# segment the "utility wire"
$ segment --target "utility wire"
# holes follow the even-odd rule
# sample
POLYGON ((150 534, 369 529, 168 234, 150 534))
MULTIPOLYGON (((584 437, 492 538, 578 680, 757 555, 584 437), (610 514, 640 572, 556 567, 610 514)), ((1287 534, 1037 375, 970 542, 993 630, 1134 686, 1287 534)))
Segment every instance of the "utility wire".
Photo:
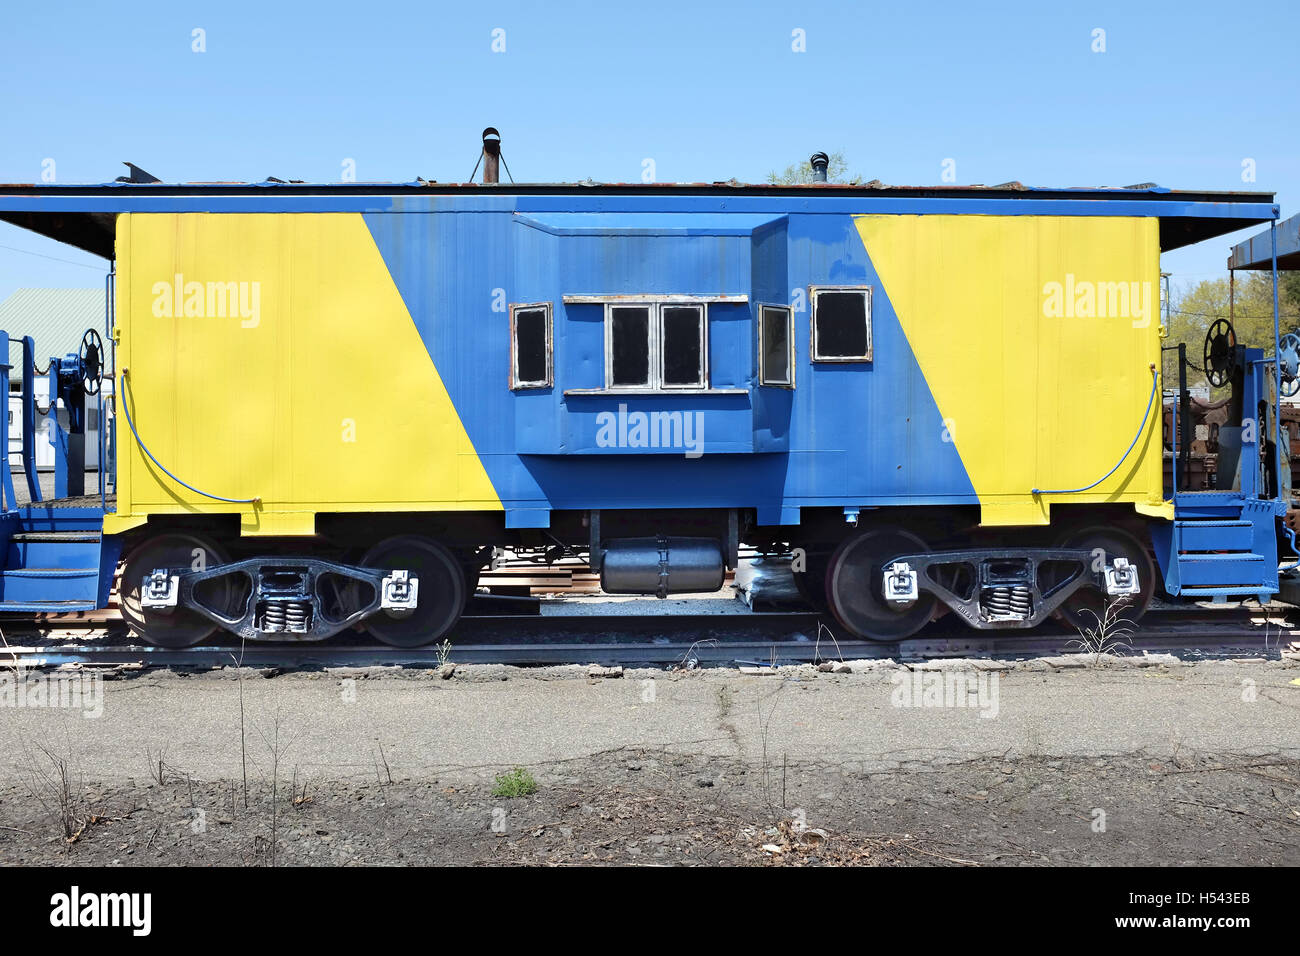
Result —
POLYGON ((0 248, 45 259, 71 265, 102 271, 102 267, 85 263, 80 263, 19 248, 6 245, 0 245, 0 248))
MULTIPOLYGON (((1222 314, 1207 313, 1188 311, 1175 308, 1170 308, 1170 312, 1184 315, 1211 318, 1222 318, 1227 317, 1222 314)), ((1257 319, 1272 319, 1272 313, 1264 314, 1254 314, 1236 313, 1236 318, 1257 319)), ((1300 314, 1279 312, 1279 318, 1300 318, 1300 314)))

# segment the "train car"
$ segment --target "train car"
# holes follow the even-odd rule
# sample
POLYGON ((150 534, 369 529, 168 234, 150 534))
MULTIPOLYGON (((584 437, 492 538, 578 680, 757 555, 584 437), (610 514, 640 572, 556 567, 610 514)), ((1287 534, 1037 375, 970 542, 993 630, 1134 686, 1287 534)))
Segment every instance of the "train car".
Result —
MULTIPOLYGON (((1087 189, 701 184, 503 184, 495 181, 495 140, 487 138, 488 182, 460 184, 114 184, 0 186, 0 219, 113 260, 105 342, 90 329, 80 353, 51 360, 51 386, 75 412, 61 441, 77 456, 77 415, 113 368, 118 434, 99 497, 65 479, 58 499, 17 506, 6 471, 1 611, 102 607, 120 565, 121 610, 137 633, 160 647, 191 646, 219 628, 252 640, 315 640, 357 626, 392 646, 417 646, 448 635, 495 548, 586 554, 608 592, 663 595, 719 588, 741 544, 790 548, 800 589, 853 635, 898 641, 948 612, 975 628, 1028 629, 1055 615, 1077 624, 1114 603, 1136 621, 1155 592, 1196 599, 1275 594, 1285 489, 1269 462, 1279 369, 1260 353, 1225 342, 1216 361, 1236 386, 1233 424, 1218 431, 1238 451, 1213 488, 1164 494, 1161 425, 1160 253, 1278 217, 1272 194, 1173 191, 1153 186, 1087 189)), ((21 377, 29 392, 35 344, 25 341, 21 377)))

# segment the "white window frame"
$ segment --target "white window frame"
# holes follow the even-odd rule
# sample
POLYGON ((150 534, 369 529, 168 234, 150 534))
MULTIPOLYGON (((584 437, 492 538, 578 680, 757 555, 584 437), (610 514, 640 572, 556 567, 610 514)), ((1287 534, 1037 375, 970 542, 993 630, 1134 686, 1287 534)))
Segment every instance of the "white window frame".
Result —
POLYGON ((551 301, 526 304, 511 304, 509 325, 511 362, 510 367, 510 390, 549 388, 554 386, 554 362, 553 315, 551 301), (539 311, 544 312, 546 378, 540 381, 523 381, 519 379, 518 360, 517 313, 539 311))
POLYGON ((790 306, 760 303, 758 307, 757 336, 757 350, 759 377, 758 381, 760 386, 794 389, 795 385, 795 352, 793 310, 790 306), (767 311, 784 313, 786 326, 788 363, 787 367, 789 380, 784 382, 768 381, 765 360, 766 351, 764 339, 764 313, 767 311))
POLYGON ((605 391, 654 391, 658 392, 699 391, 709 389, 709 312, 707 303, 670 298, 658 299, 649 298, 642 300, 630 300, 608 301, 604 303, 605 332, 604 341, 605 391), (700 316, 700 377, 694 384, 664 384, 663 325, 663 311, 672 308, 687 308, 696 310, 700 316), (622 308, 645 309, 647 313, 648 382, 643 384, 613 384, 613 310, 622 308))
POLYGON ((836 363, 850 363, 873 362, 872 286, 866 285, 823 285, 809 287, 810 313, 810 358, 813 362, 836 363), (863 295, 866 330, 866 351, 864 355, 850 356, 823 356, 818 352, 817 331, 817 315, 818 299, 822 293, 859 293, 863 295))

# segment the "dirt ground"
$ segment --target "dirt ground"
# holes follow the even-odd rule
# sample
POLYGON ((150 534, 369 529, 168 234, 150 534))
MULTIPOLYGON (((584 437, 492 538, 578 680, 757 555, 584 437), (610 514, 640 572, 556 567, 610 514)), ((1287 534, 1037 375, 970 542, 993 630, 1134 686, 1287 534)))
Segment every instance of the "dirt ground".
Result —
POLYGON ((536 768, 537 792, 510 799, 492 796, 489 785, 469 788, 391 777, 381 764, 371 782, 312 779, 286 770, 273 791, 266 779, 250 781, 246 804, 242 780, 202 780, 163 765, 161 777, 104 787, 74 780, 66 816, 73 839, 65 839, 63 808, 53 773, 0 792, 0 864, 163 865, 579 864, 964 866, 1057 864, 1300 865, 1300 762, 1278 758, 1149 757, 985 759, 943 766, 917 765, 879 773, 848 773, 836 767, 777 763, 757 769, 732 761, 649 750, 619 750, 536 768))

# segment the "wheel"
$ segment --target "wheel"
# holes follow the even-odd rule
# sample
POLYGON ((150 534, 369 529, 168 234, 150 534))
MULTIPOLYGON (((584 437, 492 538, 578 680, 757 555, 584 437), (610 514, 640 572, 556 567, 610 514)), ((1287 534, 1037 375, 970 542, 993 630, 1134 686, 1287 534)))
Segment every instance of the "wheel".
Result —
POLYGON ((98 332, 93 329, 86 330, 78 353, 83 374, 82 387, 86 394, 93 395, 98 393, 102 385, 104 366, 104 347, 98 332))
POLYGON ((1226 319, 1218 319, 1210 327, 1204 340, 1203 357, 1203 368, 1209 384, 1215 387, 1222 387, 1230 381, 1235 370, 1235 347, 1237 343, 1233 326, 1226 319))
POLYGON ((883 595, 883 569, 895 556, 925 552, 929 550, 919 537, 902 529, 883 527, 863 531, 850 537, 840 544, 828 562, 826 590, 831 611, 842 625, 859 636, 882 641, 901 640, 919 631, 932 617, 935 604, 934 595, 922 591, 917 601, 909 608, 901 609, 886 604, 883 595))
MULTIPOLYGON (((129 552, 125 560, 119 591, 119 600, 122 616, 136 633, 149 643, 162 648, 182 648, 195 645, 216 631, 219 625, 193 610, 180 607, 166 611, 142 607, 140 601, 141 584, 146 575, 159 568, 199 568, 228 563, 225 554, 210 540, 196 535, 168 533, 144 541, 129 552)), ((203 601, 220 608, 229 608, 234 597, 234 584, 228 576, 201 583, 203 601)))
MULTIPOLYGON (((1057 545, 1064 548, 1093 551, 1099 549, 1105 553, 1107 563, 1118 557, 1126 558, 1137 570, 1140 592, 1137 596, 1128 598, 1119 614, 1133 625, 1142 617, 1150 603, 1155 585, 1155 568, 1147 548, 1133 535, 1122 528, 1113 526, 1093 526, 1066 533, 1057 545)), ((1105 614, 1106 596, 1096 588, 1089 586, 1077 591, 1059 607, 1058 612, 1063 621, 1077 630, 1097 627, 1099 618, 1105 614)))
POLYGON ((800 595, 811 608, 821 614, 829 613, 830 609, 826 591, 827 571, 830 557, 829 553, 807 550, 805 571, 792 571, 794 583, 800 595))
POLYGON ((379 611, 364 620, 364 628, 381 642, 397 647, 410 648, 426 645, 442 637, 457 621, 463 609, 466 597, 465 577, 461 565, 445 548, 433 541, 415 535, 403 535, 382 541, 368 552, 362 562, 363 567, 388 570, 405 569, 418 579, 417 607, 409 612, 379 611))

